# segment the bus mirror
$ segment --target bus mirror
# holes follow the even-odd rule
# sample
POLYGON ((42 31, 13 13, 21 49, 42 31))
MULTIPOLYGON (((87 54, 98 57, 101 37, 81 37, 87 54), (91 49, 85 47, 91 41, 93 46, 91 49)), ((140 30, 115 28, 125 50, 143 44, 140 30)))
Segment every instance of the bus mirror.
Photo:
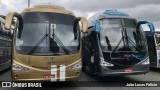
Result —
POLYGON ((8 30, 16 28, 15 27, 15 20, 14 22, 13 18, 18 16, 18 13, 8 13, 5 20, 5 29, 8 30))
POLYGON ((87 18, 81 17, 80 16, 80 20, 82 24, 82 32, 84 33, 88 32, 88 23, 86 19, 87 18))
POLYGON ((101 28, 100 21, 101 20, 96 20, 95 25, 95 30, 98 34, 99 33, 101 28))
POLYGON ((155 28, 153 24, 151 22, 147 21, 139 21, 137 25, 137 29, 138 28, 143 24, 147 24, 149 28, 151 33, 153 34, 155 32, 155 28))

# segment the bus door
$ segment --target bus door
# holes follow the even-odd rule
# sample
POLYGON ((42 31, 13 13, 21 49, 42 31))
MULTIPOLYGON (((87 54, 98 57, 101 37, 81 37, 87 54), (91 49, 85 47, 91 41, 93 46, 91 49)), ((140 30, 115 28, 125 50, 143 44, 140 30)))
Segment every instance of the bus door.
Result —
POLYGON ((148 50, 150 61, 150 65, 152 66, 156 66, 157 64, 156 65, 157 61, 157 57, 156 50, 155 37, 153 33, 153 35, 149 32, 151 31, 145 31, 145 33, 148 45, 148 50))
POLYGON ((148 31, 145 32, 148 45, 148 52, 150 61, 150 65, 153 66, 158 66, 156 65, 157 63, 157 59, 156 48, 155 35, 154 35, 155 33, 155 29, 153 24, 149 22, 145 21, 140 21, 139 24, 147 24, 150 29, 149 33, 148 31))
POLYGON ((156 63, 157 63, 157 65, 158 69, 160 66, 160 34, 156 33, 155 34, 154 36, 155 40, 154 38, 155 42, 155 46, 156 50, 155 54, 157 59, 153 61, 156 63))

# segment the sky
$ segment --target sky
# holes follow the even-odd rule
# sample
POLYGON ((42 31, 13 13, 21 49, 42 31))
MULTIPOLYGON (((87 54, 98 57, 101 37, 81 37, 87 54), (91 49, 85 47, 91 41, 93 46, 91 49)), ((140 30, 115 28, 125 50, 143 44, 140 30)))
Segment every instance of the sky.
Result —
MULTIPOLYGON (((116 10, 124 12, 128 14, 132 17, 136 18, 138 20, 147 20, 153 22, 153 25, 154 23, 156 29, 160 29, 160 0, 31 0, 31 6, 33 6, 39 4, 49 4, 49 3, 57 5, 64 7, 69 10, 73 11, 76 16, 82 16, 87 18, 91 16, 97 12, 107 10, 116 10)), ((0 15, 5 15, 9 12, 16 12, 20 13, 22 11, 26 8, 28 7, 28 0, 0 0, 0 15)))

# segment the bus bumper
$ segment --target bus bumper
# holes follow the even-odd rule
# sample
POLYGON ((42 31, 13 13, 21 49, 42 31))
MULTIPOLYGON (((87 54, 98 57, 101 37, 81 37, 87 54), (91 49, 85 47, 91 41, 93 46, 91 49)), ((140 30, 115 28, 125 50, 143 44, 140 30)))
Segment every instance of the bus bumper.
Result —
POLYGON ((149 69, 150 65, 142 65, 144 66, 138 65, 133 66, 135 67, 131 67, 124 69, 116 70, 112 70, 106 67, 101 67, 101 69, 99 73, 96 74, 99 76, 119 76, 130 75, 134 75, 145 74, 149 72, 149 69), (130 72, 126 71, 126 69, 130 69, 133 71, 128 71, 130 72))
MULTIPOLYGON (((27 82, 31 81, 35 81, 46 82, 60 82, 60 79, 58 77, 56 81, 52 81, 49 79, 38 78, 36 79, 27 79, 29 78, 25 79, 20 79, 12 78, 12 81, 29 81, 27 82)), ((73 77, 67 77, 65 78, 67 82, 68 81, 78 81, 79 79, 79 77, 75 76, 71 76, 73 77)))
POLYGON ((22 72, 12 71, 12 81, 39 81, 44 82, 42 81, 47 82, 53 82, 68 81, 78 81, 80 78, 81 74, 82 73, 78 71, 74 71, 70 74, 68 74, 64 77, 66 78, 60 78, 59 74, 58 73, 56 78, 44 78, 44 75, 50 75, 45 72, 22 72), (79 72, 78 74, 76 73, 79 72))

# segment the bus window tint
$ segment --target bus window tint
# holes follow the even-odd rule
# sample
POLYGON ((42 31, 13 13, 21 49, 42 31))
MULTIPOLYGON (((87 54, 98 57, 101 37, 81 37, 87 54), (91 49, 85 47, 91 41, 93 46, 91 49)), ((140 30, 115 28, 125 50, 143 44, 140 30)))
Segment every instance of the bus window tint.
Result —
MULTIPOLYGON (((56 35, 58 39, 62 42, 64 43, 62 44, 66 47, 67 47, 68 50, 73 51, 77 51, 77 47, 75 47, 79 45, 79 40, 78 42, 79 39, 74 40, 74 38, 73 29, 72 31, 73 27, 72 25, 57 24, 56 25, 55 23, 56 27, 55 30, 51 30, 51 34, 50 37, 51 35, 50 39, 51 38, 57 39, 53 36, 56 35)), ((58 49, 61 50, 58 52, 62 52, 64 51, 60 48, 58 49)), ((59 44, 58 45, 59 47, 61 47, 59 44)), ((58 42, 55 40, 54 40, 54 41, 58 42)))
POLYGON ((136 27, 135 20, 133 19, 103 19, 102 22, 101 31, 100 35, 101 33, 101 45, 103 50, 112 51, 116 49, 116 50, 123 51, 129 50, 130 51, 135 51, 140 49, 142 50, 146 49, 145 42, 146 44, 146 40, 144 39, 144 35, 141 28, 137 30, 136 27), (117 50, 116 48, 117 46, 117 50))
MULTIPOLYGON (((103 50, 107 50, 109 49, 105 46, 109 46, 109 42, 110 43, 112 47, 114 47, 116 46, 121 39, 122 37, 122 32, 121 34, 122 27, 121 20, 119 19, 104 19, 103 21, 102 19, 101 33, 100 32, 101 36, 101 43, 103 50)), ((122 46, 122 45, 123 44, 119 45, 122 46)), ((115 48, 113 48, 111 48, 113 49, 115 48)))
MULTIPOLYGON (((18 53, 27 54, 31 54, 28 52, 32 51, 32 48, 37 47, 33 52, 35 54, 39 53, 44 55, 48 53, 52 54, 53 53, 62 53, 66 52, 64 50, 65 47, 70 53, 75 53, 79 51, 80 49, 79 44, 80 46, 80 38, 74 40, 74 33, 73 29, 74 21, 76 18, 73 16, 63 14, 55 13, 35 13, 31 12, 33 13, 28 13, 22 14, 23 22, 23 28, 21 29, 22 28, 17 29, 16 48, 16 49, 18 53), (28 36, 29 34, 29 38, 28 36), (29 18, 31 19, 28 19, 29 18)), ((77 36, 79 37, 80 36, 80 32, 78 32, 77 36)), ((76 30, 78 31, 80 30, 76 30)))
MULTIPOLYGON (((124 19, 124 26, 126 30, 128 39, 129 39, 129 46, 131 46, 131 47, 135 45, 138 49, 142 49, 142 50, 146 49, 145 43, 146 45, 146 39, 144 38, 145 36, 141 27, 137 30, 136 27, 135 20, 131 19, 124 19)), ((134 49, 136 49, 135 47, 134 49)))

